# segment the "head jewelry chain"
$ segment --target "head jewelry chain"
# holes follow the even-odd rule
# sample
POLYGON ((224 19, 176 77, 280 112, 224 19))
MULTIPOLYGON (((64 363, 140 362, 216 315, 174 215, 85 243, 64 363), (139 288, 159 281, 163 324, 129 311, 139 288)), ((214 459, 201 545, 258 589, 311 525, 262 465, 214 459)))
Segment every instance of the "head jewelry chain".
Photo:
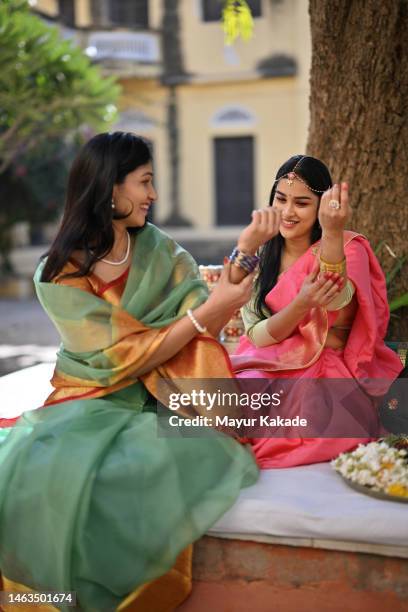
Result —
POLYGON ((296 173, 296 169, 301 162, 307 156, 302 156, 298 161, 292 171, 289 172, 277 178, 274 182, 276 183, 281 180, 286 178, 288 185, 292 187, 294 179, 298 179, 302 183, 310 190, 316 193, 322 194, 330 188, 330 185, 327 189, 321 190, 315 189, 309 185, 296 173))

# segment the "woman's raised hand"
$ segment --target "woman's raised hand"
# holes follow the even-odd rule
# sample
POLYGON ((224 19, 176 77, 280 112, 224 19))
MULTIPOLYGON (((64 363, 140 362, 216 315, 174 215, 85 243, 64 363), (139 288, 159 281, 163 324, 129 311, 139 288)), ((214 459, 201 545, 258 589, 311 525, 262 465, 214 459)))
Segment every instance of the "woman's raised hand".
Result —
POLYGON ((255 254, 259 247, 279 233, 280 221, 280 211, 270 206, 268 208, 260 210, 256 210, 252 212, 252 221, 240 234, 237 245, 239 250, 240 250, 247 254, 255 254))
POLYGON ((320 224, 324 234, 335 234, 343 232, 350 213, 349 203, 348 184, 344 182, 340 186, 335 184, 332 188, 327 190, 323 195, 321 199, 318 216, 320 224))
POLYGON ((344 279, 337 274, 330 273, 326 273, 319 278, 320 265, 317 259, 312 271, 305 279, 296 299, 299 305, 307 311, 314 307, 319 306, 324 307, 328 305, 343 287, 344 279))
POLYGON ((224 314, 227 311, 233 311, 240 308, 250 300, 252 291, 254 276, 254 272, 247 275, 240 283, 232 283, 230 279, 230 272, 232 264, 228 261, 224 266, 218 282, 207 301, 208 305, 224 314))

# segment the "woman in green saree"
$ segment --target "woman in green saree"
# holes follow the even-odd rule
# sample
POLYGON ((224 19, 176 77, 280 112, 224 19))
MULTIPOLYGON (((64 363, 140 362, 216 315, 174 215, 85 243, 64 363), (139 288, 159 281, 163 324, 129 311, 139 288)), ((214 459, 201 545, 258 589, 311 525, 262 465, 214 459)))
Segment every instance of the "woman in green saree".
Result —
MULTIPOLYGON (((259 471, 248 449, 229 436, 215 431, 211 436, 188 438, 161 435, 156 411, 160 379, 233 377, 228 356, 215 338, 232 313, 250 298, 252 274, 237 283, 231 282, 227 263, 219 284, 210 297, 191 256, 145 218, 156 197, 150 151, 144 140, 130 134, 119 132, 95 136, 81 150, 71 169, 63 221, 46 259, 42 259, 34 278, 38 298, 62 337, 52 384, 55 389, 42 408, 24 413, 16 424, 3 422, 8 434, 0 445, 0 569, 6 591, 76 591, 78 611, 131 610, 154 612, 173 610, 191 590, 191 545, 235 502, 241 488, 255 483, 259 471)), ((273 211, 254 215, 259 245, 278 232, 279 220, 273 211)), ((75 610, 56 603, 39 609, 75 610)))

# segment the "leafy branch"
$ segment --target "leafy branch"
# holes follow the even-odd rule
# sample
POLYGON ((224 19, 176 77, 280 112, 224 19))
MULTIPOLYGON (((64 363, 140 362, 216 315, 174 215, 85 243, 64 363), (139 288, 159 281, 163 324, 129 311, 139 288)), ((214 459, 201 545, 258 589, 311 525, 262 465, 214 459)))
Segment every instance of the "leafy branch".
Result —
POLYGON ((239 36, 245 41, 249 40, 252 37, 254 25, 251 11, 246 0, 225 0, 222 16, 223 28, 225 35, 225 41, 227 45, 232 45, 239 36))
POLYGON ((28 3, 24 0, 3 0, 0 6, 0 26, 1 42, 0 65, 0 173, 4 173, 26 151, 51 137, 62 137, 87 125, 97 130, 105 128, 115 119, 116 103, 120 90, 113 78, 103 78, 98 68, 91 65, 89 58, 71 41, 61 39, 56 27, 49 26, 29 11, 28 3))

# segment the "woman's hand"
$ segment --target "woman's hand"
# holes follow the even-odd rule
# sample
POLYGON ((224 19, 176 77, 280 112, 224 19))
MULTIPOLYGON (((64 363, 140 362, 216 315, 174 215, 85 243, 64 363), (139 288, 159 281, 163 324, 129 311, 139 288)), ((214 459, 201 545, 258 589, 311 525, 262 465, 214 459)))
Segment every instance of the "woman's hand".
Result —
POLYGON ((210 307, 221 314, 232 312, 240 308, 250 300, 252 291, 254 276, 254 272, 247 275, 240 283, 233 283, 230 279, 230 273, 232 264, 229 261, 225 264, 219 280, 212 292, 206 303, 210 307))
POLYGON ((237 245, 239 250, 251 255, 255 254, 260 246, 278 234, 280 223, 280 211, 270 206, 268 208, 261 210, 256 210, 252 212, 252 221, 242 232, 239 237, 237 245))
POLYGON ((335 185, 324 193, 321 199, 319 210, 318 218, 324 234, 330 234, 332 235, 342 233, 347 222, 350 212, 349 203, 348 184, 343 182, 340 189, 340 185, 335 185), (338 208, 334 206, 337 201, 340 206, 338 208))
MULTIPOLYGON (((208 332, 216 338, 236 310, 248 302, 251 296, 254 273, 249 274, 240 283, 234 284, 229 280, 231 264, 229 260, 225 265, 218 282, 206 302, 195 308, 193 313, 198 323, 207 328, 208 332)), ((150 357, 138 372, 138 376, 145 374, 170 359, 189 342, 198 335, 198 330, 187 315, 169 326, 168 332, 157 351, 150 357)))
POLYGON ((318 306, 326 307, 343 287, 344 279, 337 274, 329 272, 318 278, 320 267, 319 263, 317 259, 311 273, 306 277, 300 290, 296 298, 297 304, 307 312, 312 308, 318 306))

